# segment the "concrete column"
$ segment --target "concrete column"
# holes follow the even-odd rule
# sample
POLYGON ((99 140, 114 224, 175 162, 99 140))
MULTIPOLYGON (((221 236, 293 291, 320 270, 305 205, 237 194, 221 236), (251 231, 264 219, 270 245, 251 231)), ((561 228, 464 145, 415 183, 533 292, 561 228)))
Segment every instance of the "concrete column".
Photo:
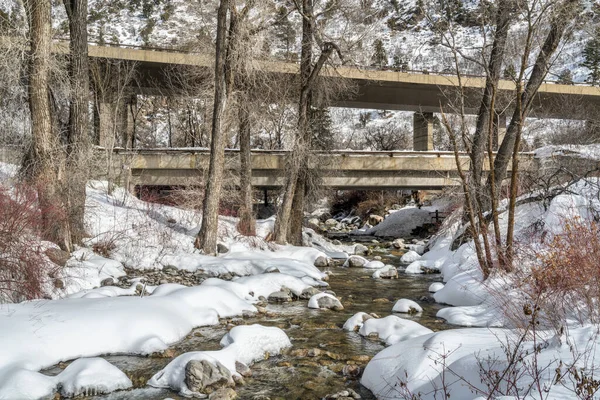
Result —
POLYGON ((413 149, 416 151, 429 151, 433 150, 433 113, 414 113, 413 126, 414 131, 413 142, 413 149))
POLYGON ((96 142, 98 145, 106 148, 110 148, 114 146, 114 139, 116 116, 116 112, 114 104, 106 102, 96 102, 94 109, 94 126, 96 142))
POLYGON ((492 141, 493 149, 497 151, 505 136, 506 132, 507 125, 507 121, 506 114, 502 113, 494 113, 493 130, 493 136, 492 141))
POLYGON ((129 149, 135 147, 134 139, 135 131, 135 122, 134 115, 137 105, 137 96, 133 93, 125 99, 120 107, 120 121, 119 132, 121 139, 121 146, 126 149, 129 149))

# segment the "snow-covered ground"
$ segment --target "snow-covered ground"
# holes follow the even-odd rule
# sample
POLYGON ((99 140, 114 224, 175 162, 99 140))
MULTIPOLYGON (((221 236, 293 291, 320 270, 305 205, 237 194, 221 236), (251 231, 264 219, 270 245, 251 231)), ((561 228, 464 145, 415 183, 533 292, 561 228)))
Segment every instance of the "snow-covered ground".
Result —
MULTIPOLYGON (((455 306, 441 309, 437 315, 453 325, 483 328, 472 328, 425 334, 399 341, 376 356, 368 365, 360 381, 380 399, 405 399, 417 394, 424 399, 438 398, 445 393, 454 398, 466 399, 507 396, 558 399, 574 398, 582 379, 599 374, 596 359, 600 356, 600 328, 588 320, 566 312, 563 328, 557 330, 547 321, 552 320, 551 310, 542 310, 535 319, 536 331, 516 329, 516 325, 527 326, 531 314, 524 311, 532 300, 515 286, 515 280, 523 276, 536 263, 535 259, 524 259, 514 274, 494 274, 484 281, 471 240, 454 250, 450 249, 453 240, 462 232, 459 215, 449 218, 442 232, 432 240, 430 250, 421 257, 411 256, 414 260, 407 269, 406 273, 420 273, 422 267, 439 270, 446 285, 437 284, 430 289, 436 302, 455 306)), ((518 241, 535 247, 539 251, 552 242, 552 236, 562 234, 565 220, 592 221, 600 209, 598 197, 600 179, 590 178, 570 186, 569 191, 558 195, 547 201, 525 201, 516 209, 516 236, 518 241)), ((359 315, 349 325, 361 324, 361 332, 370 324, 383 324, 383 320, 369 319, 363 322, 359 315)), ((506 232, 507 212, 500 213, 501 232, 506 232)), ((383 330, 385 337, 395 332, 383 330)))
MULTIPOLYGON (((263 239, 273 229, 273 218, 257 222, 258 237, 246 238, 237 233, 235 218, 221 217, 219 229, 220 241, 226 252, 216 257, 199 254, 192 245, 201 220, 196 212, 141 201, 118 188, 109 195, 106 182, 90 182, 87 189, 86 222, 90 236, 83 247, 74 251, 60 275, 52 278, 64 281, 62 287, 49 286, 47 295, 55 300, 42 299, 13 304, 3 304, 0 308, 0 399, 37 399, 58 392, 71 396, 83 393, 103 393, 131 387, 131 381, 113 365, 94 356, 113 354, 149 354, 163 351, 197 327, 218 324, 220 319, 256 312, 255 304, 261 296, 266 297, 285 288, 297 296, 310 287, 326 287, 327 275, 314 266, 314 260, 327 255, 316 248, 273 245, 263 239), (142 279, 133 279, 130 289, 110 285, 125 275, 125 267, 142 271, 168 268, 185 271, 200 271, 211 277, 198 286, 188 287, 178 284, 146 285, 142 279), (39 373, 41 369, 69 360, 77 360, 57 376, 52 377, 39 373), (224 273, 235 279, 227 281, 216 278, 224 273)), ((176 389, 187 394, 178 362, 193 359, 218 360, 235 374, 235 361, 248 364, 291 345, 288 338, 279 328, 264 328, 256 325, 234 328, 222 341, 222 351, 184 354, 151 381, 154 386, 176 389)), ((328 243, 313 232, 310 237, 329 251, 347 256, 343 249, 328 243)), ((15 174, 15 167, 2 163, 3 181, 15 174)))

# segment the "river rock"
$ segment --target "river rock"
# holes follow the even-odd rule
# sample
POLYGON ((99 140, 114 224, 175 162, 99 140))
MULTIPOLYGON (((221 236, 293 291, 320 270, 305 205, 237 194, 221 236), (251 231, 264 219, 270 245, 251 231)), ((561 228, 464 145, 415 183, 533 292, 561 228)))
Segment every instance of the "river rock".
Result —
POLYGON ((334 239, 332 242, 333 245, 340 246, 342 245, 342 242, 340 240, 334 239))
POLYGON ((318 256, 314 262, 314 266, 320 268, 327 267, 328 265, 328 261, 327 257, 323 256, 318 256))
POLYGON ((226 388, 225 387, 219 389, 212 393, 208 396, 208 400, 233 400, 238 398, 238 396, 236 392, 231 388, 226 388))
POLYGON ((229 370, 219 362, 212 363, 206 360, 190 360, 185 367, 185 383, 190 391, 207 394, 214 392, 221 388, 227 388, 234 387, 235 383, 229 370))
POLYGON ((101 281, 100 286, 104 287, 105 286, 111 286, 115 284, 116 283, 114 278, 110 277, 101 281))
POLYGON ((384 219, 383 217, 375 214, 371 214, 368 218, 368 223, 373 226, 378 224, 382 222, 384 219))
POLYGON ((217 246, 217 253, 221 254, 230 252, 229 251, 229 249, 225 244, 221 243, 218 243, 217 246))
POLYGON ((331 309, 335 311, 340 311, 344 309, 343 305, 341 303, 338 299, 331 295, 327 293, 320 293, 310 298, 308 305, 309 308, 322 309, 331 309))
POLYGON ((325 222, 326 227, 330 228, 337 227, 338 223, 339 222, 332 218, 328 219, 325 222))
POLYGON ((362 312, 358 312, 348 319, 343 326, 343 329, 349 331, 358 331, 365 321, 374 317, 366 313, 362 312))
POLYGON ((344 400, 361 399, 361 396, 353 390, 349 388, 344 390, 337 393, 328 395, 323 398, 327 400, 331 399, 344 400))
POLYGON ((320 293, 320 292, 317 288, 313 287, 309 287, 305 289, 304 289, 299 297, 300 297, 300 299, 308 300, 309 299, 313 296, 320 293))
POLYGON ((343 266, 345 267, 358 268, 365 266, 369 261, 363 257, 355 255, 351 255, 346 261, 343 266))
POLYGON ((320 225, 319 227, 320 222, 319 219, 315 218, 310 218, 307 222, 308 226, 313 229, 318 230, 316 229, 320 229, 320 225))
POLYGON ((354 248, 354 254, 357 255, 368 255, 369 251, 369 249, 365 246, 361 244, 356 244, 354 248))
POLYGON ((385 265, 384 267, 377 270, 373 273, 372 277, 375 279, 396 279, 398 276, 398 272, 396 268, 394 266, 390 265, 385 265))
POLYGON ((409 250, 409 251, 402 255, 401 259, 400 260, 402 263, 409 264, 415 261, 420 259, 421 257, 417 252, 413 250, 409 250))
POLYGON ((179 274, 179 269, 174 266, 170 265, 166 265, 168 266, 164 266, 162 270, 163 274, 174 276, 179 274))
POLYGON ((392 243, 392 246, 397 249, 401 249, 404 248, 404 240, 400 238, 397 238, 399 239, 395 239, 392 243))
POLYGON ((347 377, 354 378, 358 378, 361 372, 361 368, 359 366, 355 365, 345 365, 342 370, 342 374, 347 377))
POLYGON ((268 300, 270 302, 288 302, 292 301, 292 297, 290 292, 281 290, 283 291, 280 291, 274 292, 269 295, 268 300))
POLYGON ((248 377, 252 376, 252 372, 248 365, 245 364, 238 361, 236 361, 235 364, 236 372, 242 376, 244 377, 248 377))

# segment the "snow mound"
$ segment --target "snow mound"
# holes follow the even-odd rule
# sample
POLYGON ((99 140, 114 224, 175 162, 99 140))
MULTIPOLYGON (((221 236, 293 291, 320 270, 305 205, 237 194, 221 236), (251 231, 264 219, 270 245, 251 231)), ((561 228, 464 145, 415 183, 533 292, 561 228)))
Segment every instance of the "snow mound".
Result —
POLYGON ((118 390, 128 389, 132 387, 132 382, 123 372, 102 358, 82 358, 74 361, 56 376, 49 376, 22 368, 6 368, 0 371, 0 399, 8 399, 31 400, 50 397, 59 389, 62 396, 69 397, 94 394, 95 395, 108 393, 118 390))
POLYGON ((444 286, 444 284, 440 282, 434 282, 429 286, 428 291, 431 293, 435 293, 442 289, 444 286))
POLYGON ((299 278, 285 274, 279 273, 270 273, 268 274, 256 275, 238 278, 232 282, 244 286, 249 294, 253 295, 254 299, 258 299, 258 297, 262 296, 266 298, 272 293, 279 291, 284 287, 289 289, 294 295, 299 296, 303 291, 311 286, 299 278))
POLYGON ((384 267, 386 265, 382 262, 377 260, 374 260, 370 261, 366 264, 363 267, 367 269, 380 269, 384 267))
POLYGON ((169 363, 166 367, 151 378, 147 385, 159 388, 168 388, 179 391, 181 395, 190 396, 194 394, 185 386, 185 368, 188 362, 194 360, 205 360, 213 363, 220 362, 233 374, 237 374, 235 365, 236 361, 248 365, 265 358, 265 354, 277 355, 284 349, 293 346, 284 331, 276 327, 264 327, 255 323, 255 325, 237 326, 230 330, 222 339, 220 343, 224 348, 217 351, 203 351, 186 353, 179 356, 169 363))
POLYGON ((416 322, 392 315, 382 318, 373 318, 365 321, 359 331, 359 334, 363 336, 368 336, 374 333, 378 334, 379 339, 385 341, 387 345, 392 345, 399 342, 422 335, 425 335, 434 332, 416 322))
POLYGON ((374 318, 368 314, 364 312, 358 312, 348 319, 343 325, 343 329, 349 331, 356 331, 360 329, 363 325, 366 320, 374 318))
POLYGON ((420 256, 416 251, 410 250, 409 251, 402 255, 400 261, 405 264, 409 264, 421 258, 421 254, 420 256))
POLYGON ((399 299, 394 305, 392 310, 393 312, 404 313, 409 313, 414 312, 419 313, 423 311, 422 307, 417 303, 414 301, 407 299, 399 299))

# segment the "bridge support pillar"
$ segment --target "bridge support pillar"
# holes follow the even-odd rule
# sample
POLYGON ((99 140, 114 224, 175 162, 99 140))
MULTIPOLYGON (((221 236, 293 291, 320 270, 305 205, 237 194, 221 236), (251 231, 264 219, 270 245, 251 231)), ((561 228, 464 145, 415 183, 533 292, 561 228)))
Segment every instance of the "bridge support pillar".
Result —
POLYGON ((96 98, 94 109, 94 127, 96 142, 98 145, 106 148, 112 148, 117 147, 130 148, 134 147, 134 129, 133 108, 136 102, 136 96, 127 96, 126 99, 114 99, 108 100, 96 98))
POLYGON ((493 149, 497 151, 504 138, 506 133, 507 123, 507 118, 505 113, 494 113, 493 130, 493 134, 492 141, 493 149))
POLYGON ((433 113, 415 113, 413 119, 413 128, 414 132, 413 141, 413 149, 416 151, 429 151, 433 150, 433 113))

